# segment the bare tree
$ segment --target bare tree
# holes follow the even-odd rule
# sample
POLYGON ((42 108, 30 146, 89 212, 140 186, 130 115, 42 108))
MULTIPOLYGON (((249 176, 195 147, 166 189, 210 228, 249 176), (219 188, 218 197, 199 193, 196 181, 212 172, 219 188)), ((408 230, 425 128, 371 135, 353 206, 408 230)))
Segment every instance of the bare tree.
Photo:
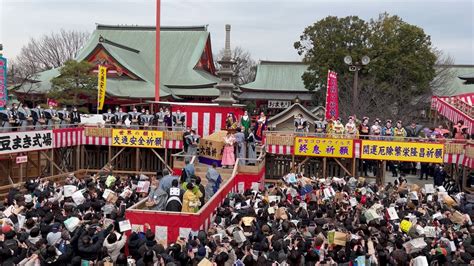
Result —
POLYGON ((8 78, 9 82, 12 86, 12 92, 22 87, 21 101, 29 97, 27 94, 34 93, 38 86, 36 83, 37 73, 43 71, 62 66, 68 60, 75 58, 77 54, 89 37, 90 33, 78 31, 61 29, 59 32, 44 35, 36 39, 32 38, 21 50, 19 55, 9 64, 8 78))
MULTIPOLYGON (((257 64, 252 58, 250 53, 242 48, 238 46, 231 51, 232 55, 232 59, 236 62, 234 70, 236 74, 236 81, 237 85, 245 84, 251 82, 255 80, 257 64)), ((219 60, 223 57, 224 53, 224 49, 219 51, 219 52, 216 58, 219 60)))
POLYGON ((446 54, 442 51, 438 49, 433 49, 433 51, 437 56, 437 60, 435 69, 436 71, 436 76, 432 81, 430 85, 432 90, 432 95, 441 96, 452 95, 456 89, 449 87, 452 80, 456 78, 456 74, 453 71, 451 67, 455 63, 453 58, 446 54))
POLYGON ((34 73, 50 69, 59 67, 67 61, 67 60, 74 59, 80 49, 89 37, 90 33, 72 30, 67 31, 67 30, 62 29, 58 32, 49 34, 50 35, 44 35, 36 39, 31 38, 28 44, 25 45, 16 59, 18 66, 31 73, 34 73))

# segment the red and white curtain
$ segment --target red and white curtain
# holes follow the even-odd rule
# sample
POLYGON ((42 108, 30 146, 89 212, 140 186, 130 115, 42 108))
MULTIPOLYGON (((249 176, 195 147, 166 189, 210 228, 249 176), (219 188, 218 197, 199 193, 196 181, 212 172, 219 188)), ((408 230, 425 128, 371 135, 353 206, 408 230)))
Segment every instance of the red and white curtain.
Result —
MULTIPOLYGON (((61 148, 82 145, 107 146, 110 146, 112 143, 112 138, 108 137, 86 136, 84 128, 68 128, 64 129, 59 129, 53 130, 54 136, 54 148, 61 148)), ((164 147, 170 149, 183 149, 183 142, 179 140, 164 140, 164 147)))
POLYGON ((294 148, 294 146, 284 145, 266 145, 266 152, 272 154, 286 155, 290 155, 293 154, 294 148))
MULTIPOLYGON (((470 117, 466 113, 462 112, 449 103, 449 97, 432 97, 432 108, 436 110, 439 114, 445 117, 452 122, 456 123, 460 120, 464 120, 464 124, 467 128, 469 133, 472 134, 474 131, 474 119, 470 117)), ((462 96, 456 96, 460 99, 471 105, 474 101, 474 94, 466 94, 462 96)))
POLYGON ((233 113, 238 121, 243 114, 243 109, 239 107, 219 107, 206 105, 202 105, 191 106, 186 105, 182 106, 173 106, 172 108, 173 114, 178 110, 185 115, 186 121, 186 126, 197 129, 197 134, 204 137, 209 135, 215 132, 220 130, 226 126, 226 119, 228 113, 233 113))

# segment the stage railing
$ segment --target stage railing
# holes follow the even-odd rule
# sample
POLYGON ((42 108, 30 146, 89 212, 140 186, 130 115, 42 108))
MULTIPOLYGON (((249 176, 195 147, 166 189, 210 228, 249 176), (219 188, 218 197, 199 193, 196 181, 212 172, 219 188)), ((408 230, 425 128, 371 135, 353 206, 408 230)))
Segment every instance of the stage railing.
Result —
POLYGON ((347 139, 357 139, 361 140, 365 139, 372 140, 398 141, 405 142, 425 142, 445 144, 447 143, 466 144, 472 142, 474 143, 473 140, 458 139, 448 138, 435 138, 409 137, 386 136, 376 135, 366 135, 350 136, 347 134, 321 133, 314 133, 283 131, 265 131, 265 144, 272 145, 288 145, 290 146, 294 144, 294 137, 311 137, 324 138, 347 139))
MULTIPOLYGON (((265 154, 263 151, 258 158, 237 158, 232 171, 231 177, 221 184, 219 191, 212 196, 200 209, 197 213, 185 213, 188 214, 195 215, 199 215, 211 204, 216 204, 222 201, 222 197, 227 197, 227 193, 220 192, 224 189, 227 190, 229 186, 235 182, 234 178, 240 173, 248 173, 252 174, 259 173, 265 166, 265 154), (240 165, 239 162, 243 160, 246 161, 256 161, 255 165, 251 166, 245 165, 240 165), (218 199, 214 198, 217 196, 221 197, 218 199)), ((139 202, 127 209, 130 210, 134 210, 146 212, 159 213, 164 213, 171 214, 176 212, 159 211, 144 209, 147 197, 139 202)), ((175 213, 180 214, 180 211, 175 213)))

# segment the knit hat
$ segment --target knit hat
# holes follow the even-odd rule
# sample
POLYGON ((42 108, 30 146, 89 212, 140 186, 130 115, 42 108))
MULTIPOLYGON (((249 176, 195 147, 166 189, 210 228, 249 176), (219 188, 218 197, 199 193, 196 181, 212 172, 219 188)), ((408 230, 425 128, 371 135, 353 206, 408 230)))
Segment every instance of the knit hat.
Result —
POLYGON ((3 234, 7 234, 8 232, 12 231, 12 227, 10 225, 6 224, 4 224, 1 228, 1 230, 3 234))
POLYGON ((200 247, 198 250, 196 255, 199 257, 206 257, 207 252, 205 247, 200 247))

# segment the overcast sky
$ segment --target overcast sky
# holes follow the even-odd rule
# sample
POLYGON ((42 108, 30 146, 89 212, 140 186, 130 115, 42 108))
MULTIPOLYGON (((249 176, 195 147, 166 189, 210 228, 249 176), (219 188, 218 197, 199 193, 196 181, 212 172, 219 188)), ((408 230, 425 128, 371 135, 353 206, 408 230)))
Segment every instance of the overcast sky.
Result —
MULTIPOLYGON (((208 24, 214 53, 218 52, 223 47, 224 39, 224 24, 232 24, 231 46, 240 46, 250 51, 255 60, 301 60, 292 46, 306 26, 329 15, 343 16, 357 15, 364 19, 376 18, 379 13, 386 12, 398 15, 408 22, 422 27, 432 38, 433 45, 441 49, 453 57, 457 64, 474 64, 474 0, 403 0, 344 0, 321 1, 317 0, 190 0, 162 0, 162 25, 201 25, 208 24)), ((17 55, 22 47, 29 39, 64 28, 93 31, 95 23, 110 24, 124 24, 155 25, 155 0, 0 0, 0 43, 4 43, 4 55, 11 58, 17 55)))

